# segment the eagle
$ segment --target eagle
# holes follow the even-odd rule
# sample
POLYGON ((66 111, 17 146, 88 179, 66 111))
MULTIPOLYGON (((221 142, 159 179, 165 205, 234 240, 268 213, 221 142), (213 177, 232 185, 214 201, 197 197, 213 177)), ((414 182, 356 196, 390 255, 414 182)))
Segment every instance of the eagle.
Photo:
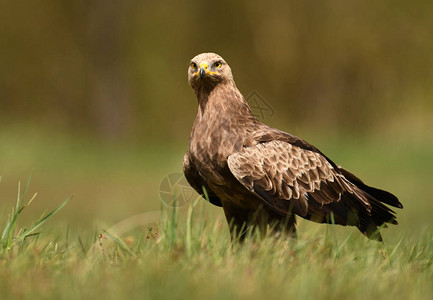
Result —
POLYGON ((190 135, 188 149, 184 157, 183 170, 188 183, 200 194, 211 203, 223 208, 232 238, 244 239, 247 232, 253 228, 271 229, 286 232, 296 237, 296 215, 305 219, 320 223, 356 226, 368 238, 381 241, 380 228, 386 227, 386 223, 397 224, 395 212, 389 207, 404 208, 397 197, 386 191, 366 185, 362 180, 347 170, 336 164, 318 149, 304 140, 293 135, 266 125, 259 121, 253 114, 246 100, 236 86, 230 67, 222 57, 214 53, 202 53, 191 59, 188 71, 188 80, 198 100, 198 110, 190 135))

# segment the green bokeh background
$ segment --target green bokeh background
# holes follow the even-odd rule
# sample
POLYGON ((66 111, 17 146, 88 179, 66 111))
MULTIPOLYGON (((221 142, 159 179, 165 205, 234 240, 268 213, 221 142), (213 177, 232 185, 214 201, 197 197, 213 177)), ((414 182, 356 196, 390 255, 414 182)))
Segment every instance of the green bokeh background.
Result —
POLYGON ((410 231, 433 225, 431 214, 433 207, 430 190, 432 185, 433 163, 433 2, 425 0, 369 1, 236 1, 105 1, 27 0, 0 2, 0 150, 0 210, 3 216, 15 200, 18 180, 24 181, 33 170, 30 192, 39 192, 38 197, 25 216, 30 219, 72 194, 75 199, 52 221, 91 229, 98 224, 112 224, 138 212, 160 209, 159 184, 169 173, 180 172, 190 130, 196 111, 197 102, 187 82, 187 68, 191 58, 200 52, 211 51, 222 55, 232 67, 236 83, 245 96, 256 91, 276 113, 265 118, 266 123, 298 135, 313 143, 338 163, 353 171, 368 182, 396 193, 405 205, 405 210, 399 213, 400 227, 410 231))

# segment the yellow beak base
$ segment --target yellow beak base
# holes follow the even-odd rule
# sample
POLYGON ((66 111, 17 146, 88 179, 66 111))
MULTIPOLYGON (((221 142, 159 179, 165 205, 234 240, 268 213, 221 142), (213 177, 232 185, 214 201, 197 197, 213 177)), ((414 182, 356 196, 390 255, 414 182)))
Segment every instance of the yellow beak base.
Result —
POLYGON ((196 73, 192 74, 195 76, 200 75, 201 80, 205 75, 215 75, 219 74, 217 72, 209 71, 208 67, 208 63, 204 62, 203 62, 199 65, 199 69, 196 73))

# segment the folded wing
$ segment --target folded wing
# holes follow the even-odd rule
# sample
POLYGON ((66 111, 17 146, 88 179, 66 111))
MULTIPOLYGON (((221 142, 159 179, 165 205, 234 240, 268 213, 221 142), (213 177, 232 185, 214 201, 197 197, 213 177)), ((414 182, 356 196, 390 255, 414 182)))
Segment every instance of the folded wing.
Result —
POLYGON ((302 148, 285 141, 273 140, 245 148, 241 151, 230 155, 228 159, 228 166, 233 175, 242 185, 259 198, 272 210, 282 215, 293 212, 305 218, 320 222, 333 222, 344 225, 355 225, 365 234, 386 222, 396 223, 394 212, 384 205, 380 201, 369 194, 350 181, 341 170, 330 163, 328 159, 318 152, 302 148))

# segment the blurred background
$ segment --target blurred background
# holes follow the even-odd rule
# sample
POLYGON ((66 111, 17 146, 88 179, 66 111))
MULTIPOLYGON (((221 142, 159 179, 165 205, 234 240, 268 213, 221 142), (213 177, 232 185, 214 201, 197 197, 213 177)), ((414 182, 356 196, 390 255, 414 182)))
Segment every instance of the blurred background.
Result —
POLYGON ((400 226, 410 232, 433 225, 431 192, 433 167, 433 2, 428 0, 342 1, 275 1, 271 3, 260 1, 140 1, 136 0, 106 1, 26 0, 0 2, 0 167, 0 214, 5 216, 15 200, 18 181, 24 183, 33 171, 29 193, 38 192, 38 197, 27 214, 29 219, 55 206, 71 194, 74 198, 55 220, 73 227, 93 228, 99 224, 112 224, 139 212, 160 209, 159 191, 161 182, 170 174, 181 172, 183 155, 186 150, 190 130, 196 111, 197 101, 187 82, 187 69, 190 59, 200 52, 212 51, 222 55, 231 66, 238 87, 245 96, 253 94, 273 112, 262 118, 264 122, 302 137, 319 148, 338 163, 353 171, 368 183, 394 192, 406 206, 399 214, 400 226))

